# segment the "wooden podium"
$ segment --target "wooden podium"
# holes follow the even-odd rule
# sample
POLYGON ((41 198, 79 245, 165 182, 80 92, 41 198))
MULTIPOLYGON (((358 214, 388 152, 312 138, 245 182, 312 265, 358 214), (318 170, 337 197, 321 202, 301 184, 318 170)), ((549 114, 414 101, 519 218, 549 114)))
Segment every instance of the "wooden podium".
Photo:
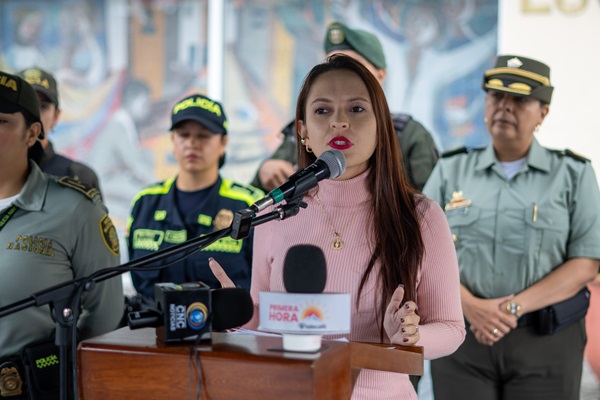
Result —
POLYGON ((324 348, 316 354, 282 352, 282 338, 276 337, 221 333, 213 333, 212 344, 194 346, 188 343, 166 346, 156 339, 155 328, 132 330, 126 327, 113 332, 81 342, 78 351, 80 397, 85 400, 106 399, 151 400, 196 398, 199 392, 204 400, 235 399, 268 399, 282 398, 286 400, 305 399, 349 399, 352 391, 352 368, 370 368, 421 375, 423 370, 423 356, 421 347, 405 347, 324 341, 324 348))

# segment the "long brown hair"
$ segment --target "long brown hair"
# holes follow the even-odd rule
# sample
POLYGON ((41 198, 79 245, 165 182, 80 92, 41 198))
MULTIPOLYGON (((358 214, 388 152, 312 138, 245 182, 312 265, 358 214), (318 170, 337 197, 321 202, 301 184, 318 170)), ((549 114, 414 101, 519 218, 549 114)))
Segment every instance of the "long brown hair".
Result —
MULTIPOLYGON (((372 272, 376 261, 380 261, 381 271, 378 281, 382 288, 384 296, 377 314, 380 324, 380 334, 383 339, 383 320, 386 307, 393 293, 399 284, 403 284, 405 292, 404 301, 415 300, 417 274, 423 258, 424 248, 416 205, 421 198, 409 184, 398 147, 398 141, 384 92, 379 83, 371 73, 359 62, 350 57, 334 53, 326 62, 316 65, 306 77, 298 97, 296 109, 296 128, 300 121, 306 121, 306 107, 310 90, 318 76, 331 71, 348 70, 358 75, 366 85, 372 104, 377 123, 377 137, 376 148, 369 161, 369 187, 372 194, 372 214, 374 218, 372 230, 375 242, 372 255, 360 283, 357 302, 369 276, 372 272)), ((307 152, 304 146, 297 146, 299 168, 304 168, 316 161, 316 156, 312 153, 307 152)))

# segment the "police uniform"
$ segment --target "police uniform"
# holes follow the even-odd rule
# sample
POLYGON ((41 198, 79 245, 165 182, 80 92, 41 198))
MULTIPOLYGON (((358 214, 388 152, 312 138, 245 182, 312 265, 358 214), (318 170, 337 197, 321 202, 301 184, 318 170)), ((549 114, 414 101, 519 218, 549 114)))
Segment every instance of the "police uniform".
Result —
MULTIPOLYGON (((22 300, 35 293, 71 279, 86 277, 101 269, 119 265, 119 247, 116 231, 95 189, 88 189, 77 182, 63 179, 61 184, 54 178, 44 174, 35 163, 30 162, 30 175, 18 198, 13 202, 14 211, 0 230, 0 267, 2 279, 0 279, 0 307, 22 300)), ((101 334, 116 328, 123 312, 123 291, 120 276, 100 283, 92 290, 83 295, 82 312, 78 325, 80 337, 85 338, 101 334)), ((19 353, 23 346, 39 340, 49 338, 54 331, 55 326, 47 306, 31 307, 2 318, 0 333, 0 358, 19 353)), ((5 216, 12 206, 2 212, 5 216)))
MULTIPOLYGON (((135 259, 152 254, 196 237, 229 227, 236 211, 246 208, 264 196, 263 192, 249 186, 241 185, 220 177, 205 193, 202 200, 192 212, 182 215, 178 210, 176 198, 176 179, 172 178, 164 182, 150 186, 141 191, 133 201, 131 214, 128 224, 127 241, 130 259, 135 259)), ((209 269, 208 258, 212 257, 218 260, 229 276, 238 286, 249 290, 251 274, 253 230, 248 238, 237 240, 228 237, 220 239, 202 251, 161 270, 145 271, 133 271, 131 275, 136 290, 147 298, 154 299, 154 283, 165 282, 180 283, 194 281, 201 281, 213 288, 221 288, 220 284, 209 269)), ((181 257, 181 253, 163 261, 162 264, 167 264, 181 257)))
POLYGON ((88 186, 95 188, 99 190, 99 184, 98 177, 92 169, 81 163, 56 153, 51 142, 49 142, 44 150, 44 155, 39 164, 43 172, 60 177, 66 176, 78 180, 88 186))
MULTIPOLYGON (((568 260, 577 257, 600 259, 600 197, 596 177, 589 161, 569 151, 550 150, 541 146, 534 138, 524 163, 512 178, 508 178, 496 157, 493 145, 469 150, 465 148, 442 155, 425 186, 424 193, 444 207, 456 246, 462 285, 476 297, 494 299, 521 292, 541 280, 568 260)), ((463 398, 468 399, 492 398, 521 399, 537 398, 552 399, 578 399, 585 340, 584 319, 553 335, 540 335, 535 327, 535 312, 521 317, 518 326, 491 347, 479 344, 468 329, 465 341, 455 354, 432 362, 432 375, 436 398, 445 399, 463 398)), ((522 90, 517 84, 509 89, 522 90)))

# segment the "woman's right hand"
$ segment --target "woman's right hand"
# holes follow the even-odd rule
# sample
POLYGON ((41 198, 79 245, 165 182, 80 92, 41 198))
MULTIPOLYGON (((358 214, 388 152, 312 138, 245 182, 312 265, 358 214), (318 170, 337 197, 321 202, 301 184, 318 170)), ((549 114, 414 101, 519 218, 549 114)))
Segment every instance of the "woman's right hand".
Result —
POLYGON ((214 258, 210 257, 209 260, 209 266, 214 275, 221 284, 222 288, 235 288, 236 286, 232 280, 228 276, 224 270, 220 265, 214 258))
POLYGON ((463 299, 463 310, 465 317, 470 325, 470 329, 474 334, 479 343, 491 346, 511 331, 517 327, 517 317, 506 313, 501 310, 500 305, 511 299, 513 295, 494 299, 485 299, 469 296, 468 300, 463 299))

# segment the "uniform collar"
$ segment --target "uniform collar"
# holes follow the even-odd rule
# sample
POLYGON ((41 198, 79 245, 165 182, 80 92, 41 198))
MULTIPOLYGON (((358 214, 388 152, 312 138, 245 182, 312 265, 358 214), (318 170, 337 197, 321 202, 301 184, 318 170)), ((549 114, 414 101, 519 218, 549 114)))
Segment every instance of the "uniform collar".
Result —
POLYGON ((19 196, 15 201, 14 204, 23 210, 32 211, 39 211, 42 209, 46 196, 48 179, 40 169, 36 163, 29 159, 29 164, 30 172, 26 182, 19 196))
POLYGON ((496 158, 494 149, 492 143, 483 149, 478 158, 475 168, 477 170, 483 170, 488 168, 494 165, 498 162, 496 158))
POLYGON ((529 152, 527 162, 530 167, 546 172, 550 171, 551 160, 551 156, 549 152, 541 146, 535 138, 534 138, 529 152))
MULTIPOLYGON (((550 164, 551 160, 549 155, 534 137, 527 156, 527 165, 536 169, 548 172, 550 169, 550 164)), ((496 157, 493 145, 491 143, 482 151, 480 156, 477 161, 476 168, 477 170, 481 170, 489 168, 499 163, 496 157)))

